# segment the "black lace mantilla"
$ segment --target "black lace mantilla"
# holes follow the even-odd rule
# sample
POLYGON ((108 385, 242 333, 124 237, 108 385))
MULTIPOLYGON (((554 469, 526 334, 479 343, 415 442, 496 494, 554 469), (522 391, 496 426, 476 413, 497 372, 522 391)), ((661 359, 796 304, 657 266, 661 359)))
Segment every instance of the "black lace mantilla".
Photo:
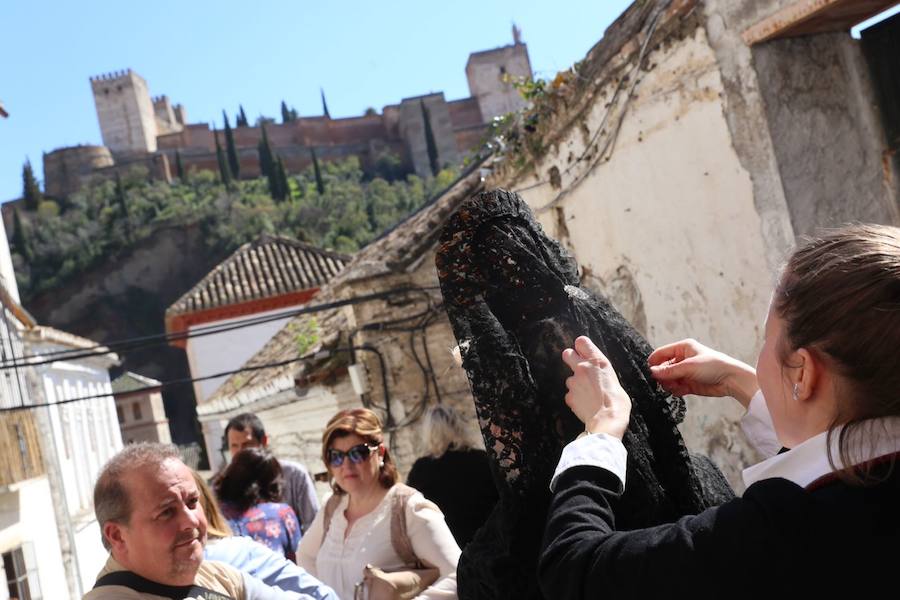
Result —
POLYGON ((458 569, 459 597, 464 600, 510 598, 541 598, 534 574, 550 496, 548 485, 564 445, 584 429, 565 404, 565 380, 570 374, 560 355, 580 335, 588 335, 608 357, 633 402, 631 421, 623 442, 628 451, 626 490, 615 510, 618 529, 646 527, 698 512, 734 496, 722 474, 707 458, 690 456, 676 427, 685 417, 684 400, 667 395, 651 378, 645 361, 652 348, 606 300, 580 287, 576 262, 558 242, 547 237, 523 200, 515 193, 497 190, 482 193, 466 201, 444 227, 436 260, 445 306, 462 354, 500 499, 492 515, 463 552, 458 569))

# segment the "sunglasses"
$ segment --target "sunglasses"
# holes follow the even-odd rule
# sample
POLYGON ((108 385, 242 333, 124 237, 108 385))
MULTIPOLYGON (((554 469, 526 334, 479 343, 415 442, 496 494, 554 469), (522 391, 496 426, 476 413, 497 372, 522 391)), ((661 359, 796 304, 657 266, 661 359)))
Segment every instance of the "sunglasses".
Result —
POLYGON ((345 457, 349 458, 352 464, 359 464, 368 459, 372 452, 378 448, 378 445, 370 445, 363 443, 350 448, 346 452, 334 449, 328 449, 326 453, 327 460, 330 466, 336 468, 342 465, 345 457))

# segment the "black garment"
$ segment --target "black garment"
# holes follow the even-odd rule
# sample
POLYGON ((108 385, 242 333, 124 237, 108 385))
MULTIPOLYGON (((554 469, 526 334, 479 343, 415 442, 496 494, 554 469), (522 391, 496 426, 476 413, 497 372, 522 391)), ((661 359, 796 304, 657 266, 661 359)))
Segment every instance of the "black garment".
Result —
POLYGON ((558 242, 547 237, 522 199, 514 193, 494 189, 466 200, 444 227, 436 261, 446 311, 461 349, 500 500, 486 523, 463 552, 457 569, 459 595, 469 600, 540 597, 535 575, 543 528, 550 500, 549 483, 564 446, 584 428, 564 402, 566 379, 571 373, 560 357, 579 335, 588 335, 608 357, 633 402, 631 420, 623 442, 628 451, 627 474, 629 485, 615 512, 621 527, 638 528, 673 520, 682 515, 695 513, 734 497, 726 481, 709 460, 691 457, 676 426, 685 416, 685 401, 668 395, 652 380, 646 360, 652 348, 606 300, 581 287, 576 262, 558 242))
POLYGON ((407 476, 407 484, 418 490, 428 499, 436 503, 444 514, 446 522, 460 548, 464 548, 487 518, 497 501, 498 494, 492 478, 486 454, 483 450, 448 450, 438 458, 428 456, 417 459, 407 476))
POLYGON ((896 469, 885 482, 871 487, 852 486, 835 479, 807 490, 783 478, 762 480, 748 487, 743 497, 670 524, 630 531, 617 531, 612 509, 618 498, 619 481, 612 473, 598 467, 580 466, 567 470, 558 480, 548 519, 539 570, 540 583, 546 597, 557 599, 672 598, 752 598, 810 597, 817 592, 833 598, 838 589, 849 588, 855 592, 849 597, 863 597, 862 592, 894 585, 900 535, 900 470, 896 469))

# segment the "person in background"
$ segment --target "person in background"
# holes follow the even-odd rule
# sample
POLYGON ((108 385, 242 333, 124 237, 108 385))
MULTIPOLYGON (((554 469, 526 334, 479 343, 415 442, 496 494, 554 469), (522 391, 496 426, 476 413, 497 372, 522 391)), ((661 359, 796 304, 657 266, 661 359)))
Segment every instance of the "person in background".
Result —
POLYGON ((444 514, 447 524, 460 547, 464 548, 487 518, 497 501, 498 494, 493 482, 486 453, 482 450, 474 448, 472 437, 458 412, 451 407, 441 404, 430 409, 424 419, 423 432, 428 448, 428 454, 415 461, 407 477, 407 484, 418 490, 428 499, 436 503, 444 514))
POLYGON ((356 586, 363 578, 364 568, 370 564, 387 571, 409 568, 392 541, 392 522, 396 494, 404 498, 401 517, 405 519, 406 531, 415 557, 440 571, 439 579, 419 595, 420 599, 456 599, 456 569, 460 551, 440 511, 418 492, 398 483, 398 472, 384 440, 381 421, 372 410, 360 408, 338 412, 328 423, 322 439, 322 454, 335 496, 318 515, 301 542, 298 563, 333 588, 341 598, 353 599, 356 586))
MULTIPOLYGON (((300 521, 301 531, 307 531, 319 508, 318 500, 313 481, 307 469, 300 463, 281 459, 280 463, 284 477, 283 502, 291 506, 300 521)), ((232 418, 225 427, 225 436, 229 452, 232 458, 243 449, 249 448, 268 447, 269 440, 261 420, 253 413, 243 413, 232 418)))
POLYGON ((702 513, 648 529, 617 531, 612 512, 625 487, 626 451, 621 441, 629 422, 631 403, 609 362, 591 340, 580 336, 562 358, 574 373, 567 381, 566 403, 584 424, 587 433, 565 447, 550 487, 555 491, 546 527, 538 579, 547 598, 736 597, 832 597, 845 588, 853 598, 884 594, 884 581, 895 572, 900 519, 900 379, 900 227, 860 225, 839 229, 807 242, 792 254, 781 274, 772 297, 756 369, 689 339, 664 346, 649 355, 650 372, 670 393, 734 397, 748 410, 743 421, 748 437, 772 456, 742 473, 747 487, 743 496, 702 513))
POLYGON ((232 531, 239 535, 248 536, 285 556, 289 560, 296 561, 296 552, 301 535, 298 521, 293 509, 281 501, 283 480, 281 468, 276 458, 266 448, 249 448, 237 454, 214 483, 214 490, 232 531))
POLYGON ((194 480, 200 493, 199 502, 207 518, 207 532, 208 540, 204 550, 205 559, 226 563, 239 570, 250 574, 268 585, 299 594, 299 598, 318 600, 340 600, 333 590, 279 553, 272 550, 249 537, 233 535, 225 518, 211 490, 198 474, 194 472, 194 480))

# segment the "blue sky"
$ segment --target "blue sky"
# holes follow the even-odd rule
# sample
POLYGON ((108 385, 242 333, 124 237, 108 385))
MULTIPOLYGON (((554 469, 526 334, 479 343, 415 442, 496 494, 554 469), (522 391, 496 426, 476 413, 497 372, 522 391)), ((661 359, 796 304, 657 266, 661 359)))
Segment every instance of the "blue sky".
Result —
POLYGON ((21 168, 27 156, 41 178, 42 152, 80 143, 102 143, 88 80, 93 75, 131 67, 147 80, 152 95, 167 94, 173 102, 185 104, 189 122, 220 122, 223 108, 233 115, 241 103, 251 121, 260 114, 278 117, 282 98, 304 115, 321 115, 320 85, 325 91, 331 117, 351 116, 429 91, 443 91, 449 100, 469 96, 464 71, 468 53, 512 43, 511 22, 521 27, 536 75, 546 78, 580 60, 601 37, 606 27, 631 3, 624 0, 559 0, 553 3, 525 0, 392 1, 374 2, 335 0, 180 1, 158 0, 152 3, 102 0, 16 0, 5 4, 0 20, 0 97, 11 117, 0 121, 0 202, 21 194, 21 168))

